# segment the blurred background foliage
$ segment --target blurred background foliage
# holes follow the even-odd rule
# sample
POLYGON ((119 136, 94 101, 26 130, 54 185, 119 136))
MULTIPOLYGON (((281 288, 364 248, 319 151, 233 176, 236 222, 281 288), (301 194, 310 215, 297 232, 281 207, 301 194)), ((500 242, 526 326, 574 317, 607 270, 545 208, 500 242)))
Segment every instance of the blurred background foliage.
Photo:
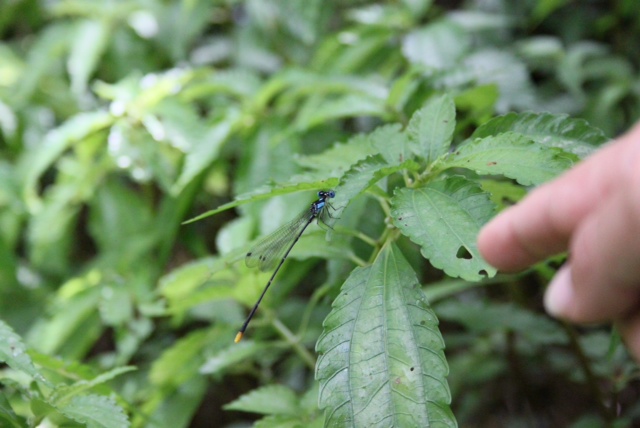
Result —
MULTIPOLYGON (((263 307, 265 318, 255 320, 254 339, 233 347, 232 338, 268 276, 251 272, 219 255, 242 258, 242 248, 255 236, 268 232, 310 202, 309 192, 268 198, 183 227, 181 222, 256 189, 345 168, 344 162, 322 163, 315 155, 385 123, 405 123, 434 94, 453 93, 457 109, 456 139, 461 140, 490 118, 513 111, 564 113, 586 120, 614 138, 640 117, 640 11, 635 0, 600 1, 596 0, 342 1, 300 0, 4 0, 0 8, 0 318, 26 341, 32 360, 61 382, 91 379, 103 372, 114 374, 96 392, 117 399, 134 426, 241 426, 268 414, 260 426, 283 426, 290 413, 322 426, 313 374, 315 342, 345 275, 364 256, 358 242, 340 239, 330 245, 318 234, 305 238, 263 307), (264 384, 252 406, 224 405, 264 384), (254 404, 284 396, 285 410, 254 404), (115 374, 111 369, 133 364, 138 370, 115 374)), ((447 278, 405 250, 413 265, 422 266, 420 279, 436 310, 447 347, 454 412, 461 426, 596 426, 604 422, 624 426, 639 418, 637 368, 607 328, 578 329, 549 320, 541 311, 542 288, 553 273, 553 262, 514 278, 501 276, 477 284, 447 278)), ((35 387, 26 390, 6 366, 2 400, 16 409, 15 427, 34 409, 35 387)), ((366 232, 380 227, 385 217, 365 199, 356 201, 346 217, 366 232)), ((506 199, 518 200, 521 191, 505 187, 506 199)))

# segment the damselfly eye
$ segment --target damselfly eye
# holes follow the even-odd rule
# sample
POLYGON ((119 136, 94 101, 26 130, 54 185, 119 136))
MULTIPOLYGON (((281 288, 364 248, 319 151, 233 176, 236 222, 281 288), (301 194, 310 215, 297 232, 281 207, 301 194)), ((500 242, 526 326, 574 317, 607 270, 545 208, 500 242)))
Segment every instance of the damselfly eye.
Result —
POLYGON ((330 198, 334 198, 335 196, 335 191, 332 190, 328 192, 329 199, 330 198))

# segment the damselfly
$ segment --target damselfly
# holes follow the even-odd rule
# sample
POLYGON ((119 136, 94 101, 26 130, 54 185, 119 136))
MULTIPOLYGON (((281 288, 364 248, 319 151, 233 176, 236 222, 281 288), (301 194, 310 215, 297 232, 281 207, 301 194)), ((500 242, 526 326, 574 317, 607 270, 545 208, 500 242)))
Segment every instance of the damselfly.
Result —
POLYGON ((248 267, 259 267, 261 271, 266 271, 278 264, 256 303, 235 338, 236 344, 241 340, 247 327, 271 284, 290 252, 308 226, 316 219, 326 224, 324 220, 325 216, 331 216, 328 210, 331 206, 327 200, 336 197, 333 190, 318 192, 318 200, 312 203, 310 207, 295 218, 259 241, 246 255, 245 262, 248 267))

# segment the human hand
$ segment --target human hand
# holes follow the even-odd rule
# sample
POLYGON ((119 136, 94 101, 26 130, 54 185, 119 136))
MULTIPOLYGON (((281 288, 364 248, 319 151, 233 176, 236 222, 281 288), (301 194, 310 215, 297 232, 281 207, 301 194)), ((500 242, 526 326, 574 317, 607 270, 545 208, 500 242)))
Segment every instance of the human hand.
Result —
POLYGON ((640 123, 629 132, 597 152, 555 180, 537 188, 519 203, 501 213, 481 230, 478 239, 479 251, 489 263, 503 271, 517 271, 564 250, 569 250, 569 258, 549 285, 544 300, 546 310, 553 316, 577 323, 617 321, 626 344, 636 359, 640 361, 640 123))

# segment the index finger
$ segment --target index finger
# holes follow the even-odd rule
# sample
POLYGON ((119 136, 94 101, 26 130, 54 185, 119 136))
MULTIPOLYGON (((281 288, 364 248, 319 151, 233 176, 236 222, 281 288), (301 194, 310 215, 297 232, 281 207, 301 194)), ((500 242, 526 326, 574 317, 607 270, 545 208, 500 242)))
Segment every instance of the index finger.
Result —
POLYGON ((606 146, 558 178, 534 190, 519 203, 502 212, 482 229, 478 238, 478 247, 483 256, 490 264, 504 271, 515 271, 520 270, 559 252, 566 250, 570 237, 577 226, 601 200, 616 187, 624 184, 634 167, 634 162, 640 155, 640 125, 636 125, 630 132, 621 137, 615 142, 606 146))

